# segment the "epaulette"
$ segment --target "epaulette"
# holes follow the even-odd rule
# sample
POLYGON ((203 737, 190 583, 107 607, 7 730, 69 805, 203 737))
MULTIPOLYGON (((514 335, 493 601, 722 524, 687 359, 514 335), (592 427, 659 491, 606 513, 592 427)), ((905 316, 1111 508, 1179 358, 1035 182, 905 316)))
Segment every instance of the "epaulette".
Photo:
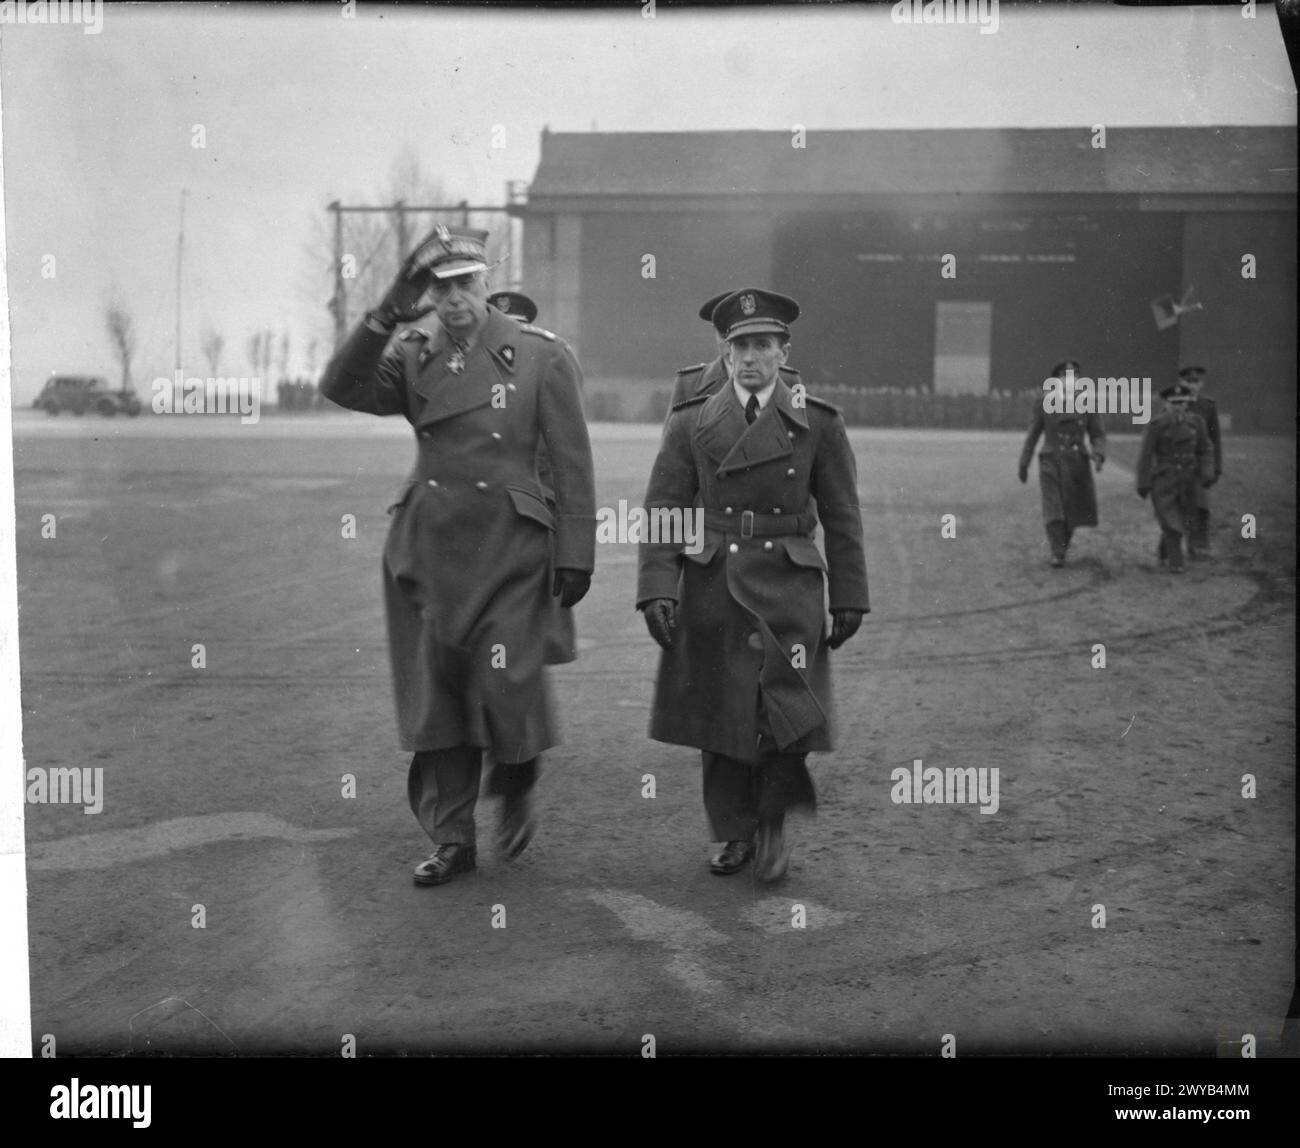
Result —
POLYGON ((702 403, 713 397, 712 393, 707 393, 694 396, 680 401, 672 406, 672 411, 677 411, 693 405, 702 403))
POLYGON ((809 394, 805 392, 804 397, 805 402, 814 404, 830 411, 836 414, 842 414, 841 410, 838 406, 828 401, 809 394))
POLYGON ((404 330, 399 336, 399 341, 409 341, 417 339, 422 339, 426 341, 432 338, 431 333, 421 328, 412 327, 404 330))
POLYGON ((521 330, 546 338, 551 341, 558 341, 558 336, 548 330, 531 324, 523 323, 518 325, 521 330))
POLYGON ((698 373, 703 371, 707 368, 707 363, 700 363, 695 365, 678 369, 675 373, 680 376, 698 373))
POLYGON ((779 367, 779 371, 784 374, 799 377, 799 372, 797 368, 783 364, 779 367))

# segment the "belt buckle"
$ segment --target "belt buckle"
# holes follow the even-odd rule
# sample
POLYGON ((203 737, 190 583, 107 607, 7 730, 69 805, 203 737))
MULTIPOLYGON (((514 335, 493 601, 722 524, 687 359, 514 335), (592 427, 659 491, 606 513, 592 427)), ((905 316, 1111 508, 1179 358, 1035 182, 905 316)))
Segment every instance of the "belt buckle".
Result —
POLYGON ((754 512, 750 510, 742 511, 741 518, 741 525, 740 534, 742 538, 752 538, 754 527, 754 512))

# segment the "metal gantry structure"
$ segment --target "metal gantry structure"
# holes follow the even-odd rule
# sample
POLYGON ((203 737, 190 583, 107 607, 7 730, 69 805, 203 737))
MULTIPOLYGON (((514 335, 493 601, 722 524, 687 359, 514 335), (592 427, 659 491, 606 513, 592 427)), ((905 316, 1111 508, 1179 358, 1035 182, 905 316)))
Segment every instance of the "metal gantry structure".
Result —
MULTIPOLYGON (((472 205, 465 200, 455 204, 429 205, 410 205, 400 200, 388 205, 345 205, 337 200, 330 203, 327 210, 333 214, 333 268, 334 290, 328 304, 333 321, 335 350, 341 345, 346 336, 350 317, 348 278, 344 273, 345 265, 344 216, 348 214, 383 214, 391 217, 398 265, 410 251, 412 232, 407 220, 412 216, 449 216, 460 226, 468 228, 472 214, 499 214, 511 219, 511 209, 525 201, 528 187, 523 181, 512 181, 507 184, 507 205, 472 205)), ((520 285, 522 277, 522 262, 518 244, 508 238, 506 258, 509 270, 507 286, 512 289, 520 285)))

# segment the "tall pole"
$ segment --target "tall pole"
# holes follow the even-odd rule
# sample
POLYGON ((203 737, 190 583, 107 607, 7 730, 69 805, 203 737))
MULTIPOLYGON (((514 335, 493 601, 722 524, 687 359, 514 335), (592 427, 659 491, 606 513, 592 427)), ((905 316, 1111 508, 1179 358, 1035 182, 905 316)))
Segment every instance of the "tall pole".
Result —
POLYGON ((336 351, 340 348, 346 336, 346 289, 342 266, 343 250, 343 227, 341 202, 337 200, 329 204, 329 210, 334 213, 334 235, 333 246, 334 282, 333 314, 334 322, 334 347, 336 351))
POLYGON ((175 370, 179 373, 182 369, 182 283, 185 201, 188 191, 182 188, 180 192, 180 220, 177 249, 176 282, 175 358, 175 370))

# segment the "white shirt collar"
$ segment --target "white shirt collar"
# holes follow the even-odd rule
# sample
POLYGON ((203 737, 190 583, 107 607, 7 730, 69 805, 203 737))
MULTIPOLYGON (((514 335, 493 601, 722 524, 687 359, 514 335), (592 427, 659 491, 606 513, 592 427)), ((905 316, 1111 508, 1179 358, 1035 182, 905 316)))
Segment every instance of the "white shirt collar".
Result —
POLYGON ((733 379, 731 383, 742 409, 747 406, 749 398, 752 393, 757 395, 760 411, 765 408, 775 389, 776 380, 757 392, 752 392, 743 387, 733 379))

